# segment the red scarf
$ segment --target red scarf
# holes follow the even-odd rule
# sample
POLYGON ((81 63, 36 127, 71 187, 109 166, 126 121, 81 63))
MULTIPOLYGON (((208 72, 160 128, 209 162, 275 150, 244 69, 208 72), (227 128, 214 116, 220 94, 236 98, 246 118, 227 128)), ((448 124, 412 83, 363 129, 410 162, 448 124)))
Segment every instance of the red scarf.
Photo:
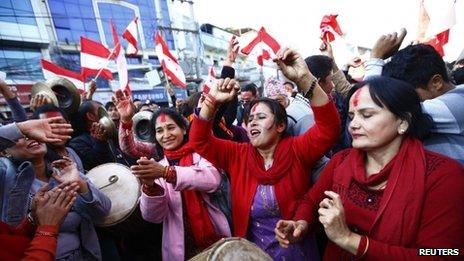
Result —
POLYGON ((334 176, 334 191, 340 194, 342 200, 347 200, 347 191, 353 179, 362 184, 368 186, 379 184, 383 180, 388 180, 386 186, 376 218, 369 231, 369 235, 381 242, 402 246, 409 246, 414 242, 419 228, 421 214, 425 192, 425 169, 426 165, 424 149, 420 141, 413 139, 407 139, 403 141, 399 151, 395 157, 379 174, 367 177, 365 170, 365 152, 356 149, 352 149, 343 162, 335 169, 334 176))
MULTIPOLYGON (((203 200, 201 192, 194 190, 183 190, 182 193, 183 198, 185 199, 183 203, 186 207, 188 220, 191 225, 192 230, 195 241, 197 247, 203 249, 211 245, 221 238, 216 232, 210 218, 204 201, 203 200)), ((194 150, 187 141, 183 146, 176 150, 164 150, 164 155, 170 160, 179 160, 179 166, 188 167, 193 165, 193 156, 194 150)))
POLYGON ((251 174, 256 176, 259 184, 272 185, 276 184, 278 181, 288 174, 288 170, 290 169, 293 155, 291 152, 292 139, 283 139, 278 143, 274 153, 273 160, 273 165, 267 171, 264 166, 264 161, 258 150, 254 148, 249 150, 248 157, 250 159, 249 164, 249 169, 251 174))

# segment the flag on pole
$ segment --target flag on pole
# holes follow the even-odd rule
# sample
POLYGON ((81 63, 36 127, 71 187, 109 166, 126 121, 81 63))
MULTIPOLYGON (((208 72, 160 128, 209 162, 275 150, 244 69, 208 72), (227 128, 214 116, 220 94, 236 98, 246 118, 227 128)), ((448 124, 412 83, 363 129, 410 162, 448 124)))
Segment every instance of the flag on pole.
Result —
POLYGON ((116 28, 112 20, 111 19, 111 24, 113 41, 114 45, 113 54, 113 58, 115 58, 118 71, 120 88, 123 92, 124 91, 130 95, 131 94, 131 90, 129 86, 128 75, 127 61, 126 60, 123 49, 121 46, 117 32, 116 28))
POLYGON ((207 81, 205 83, 203 86, 203 92, 207 94, 209 92, 213 85, 216 78, 215 75, 214 67, 213 64, 210 68, 207 81))
POLYGON ((420 3, 420 10, 418 32, 418 40, 424 43, 432 45, 440 54, 442 56, 444 56, 444 47, 448 42, 450 30, 456 23, 455 4, 455 0, 443 0, 439 1, 423 0, 420 3))
POLYGON ((81 36, 80 40, 81 48, 80 59, 81 57, 81 73, 83 76, 84 80, 89 76, 96 76, 101 69, 101 76, 108 80, 112 80, 113 76, 110 69, 108 68, 108 64, 110 57, 111 53, 106 47, 99 43, 89 39, 81 36))
POLYGON ((325 42, 331 42, 335 40, 334 32, 335 33, 339 35, 342 36, 343 34, 338 23, 337 19, 336 19, 338 15, 324 15, 322 19, 320 24, 321 34, 321 39, 325 42))
POLYGON ((248 45, 241 49, 241 53, 248 55, 254 51, 257 51, 258 57, 258 64, 262 66, 263 64, 263 60, 268 60, 275 57, 280 48, 280 44, 270 35, 266 31, 262 26, 257 35, 248 45))
POLYGON ((156 53, 160 62, 165 73, 171 80, 174 84, 183 88, 186 88, 186 81, 184 73, 177 60, 171 53, 166 43, 158 31, 155 36, 156 53))
POLYGON ((138 51, 137 44, 138 46, 137 27, 138 17, 135 17, 127 27, 124 32, 123 31, 122 37, 128 41, 129 43, 127 47, 127 51, 128 55, 136 55, 138 51))
POLYGON ((85 91, 85 89, 84 80, 81 74, 65 69, 55 64, 44 59, 41 59, 41 63, 45 79, 49 79, 55 77, 62 77, 72 82, 81 93, 85 91))

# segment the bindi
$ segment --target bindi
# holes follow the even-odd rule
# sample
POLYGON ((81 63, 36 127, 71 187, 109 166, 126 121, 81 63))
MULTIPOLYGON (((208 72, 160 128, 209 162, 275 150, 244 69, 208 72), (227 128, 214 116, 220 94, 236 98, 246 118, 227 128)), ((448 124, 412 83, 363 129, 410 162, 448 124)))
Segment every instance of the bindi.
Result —
POLYGON ((166 114, 162 113, 163 114, 160 114, 159 118, 160 116, 160 119, 161 123, 165 123, 166 121, 166 114))
POLYGON ((353 104, 356 108, 358 105, 359 101, 359 97, 363 88, 361 88, 357 90, 354 94, 353 104))

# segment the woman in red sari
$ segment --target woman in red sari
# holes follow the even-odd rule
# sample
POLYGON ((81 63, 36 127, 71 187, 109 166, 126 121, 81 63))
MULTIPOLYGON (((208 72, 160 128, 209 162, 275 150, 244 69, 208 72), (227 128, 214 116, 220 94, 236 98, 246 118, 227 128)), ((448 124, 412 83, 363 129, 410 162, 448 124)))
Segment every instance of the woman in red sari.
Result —
POLYGON ((401 81, 385 77, 379 77, 359 84, 354 90, 349 102, 350 132, 353 138, 353 148, 342 151, 336 154, 329 163, 316 184, 305 196, 292 220, 282 220, 277 223, 275 233, 281 245, 285 247, 299 240, 308 230, 312 230, 318 221, 322 224, 330 241, 324 256, 324 260, 350 260, 354 258, 362 258, 366 260, 414 260, 420 258, 418 248, 435 248, 458 249, 448 253, 462 253, 464 244, 464 169, 459 163, 445 156, 425 150, 420 139, 426 137, 433 123, 428 116, 422 113, 419 98, 413 87, 401 81))

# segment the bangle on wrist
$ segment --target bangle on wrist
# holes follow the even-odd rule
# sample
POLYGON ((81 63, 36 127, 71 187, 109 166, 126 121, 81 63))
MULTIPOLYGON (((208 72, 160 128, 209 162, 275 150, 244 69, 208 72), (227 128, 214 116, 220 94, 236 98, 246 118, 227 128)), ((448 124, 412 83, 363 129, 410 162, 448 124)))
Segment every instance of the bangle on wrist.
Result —
POLYGON ((35 235, 38 236, 46 236, 53 237, 57 237, 58 235, 59 234, 50 232, 42 231, 36 231, 35 235))
POLYGON ((311 97, 312 99, 314 89, 319 80, 317 78, 313 78, 313 79, 307 92, 303 95, 306 99, 311 100, 311 97))
POLYGON ((36 224, 33 217, 32 218, 31 212, 29 212, 26 217, 29 222, 34 226, 36 225, 36 224))

